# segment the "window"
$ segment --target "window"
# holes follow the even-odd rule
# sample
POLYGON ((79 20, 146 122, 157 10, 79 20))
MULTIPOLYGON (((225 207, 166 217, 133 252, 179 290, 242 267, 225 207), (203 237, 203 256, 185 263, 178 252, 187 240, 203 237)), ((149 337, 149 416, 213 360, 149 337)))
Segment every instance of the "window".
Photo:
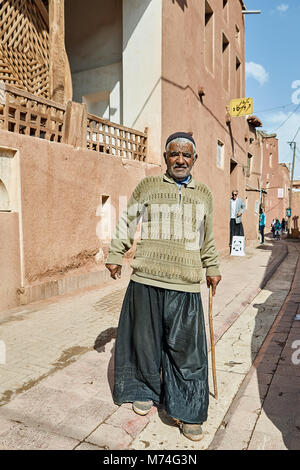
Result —
POLYGON ((248 153, 247 166, 246 176, 249 177, 251 173, 252 167, 252 158, 253 158, 252 154, 248 153))
POLYGON ((272 154, 270 154, 269 159, 269 166, 272 167, 272 154))
POLYGON ((236 24, 235 26, 235 37, 238 43, 239 45, 240 43, 240 30, 238 26, 236 24))
POLYGON ((208 69, 213 73, 214 63, 214 17, 213 12, 207 0, 205 2, 205 33, 204 37, 205 45, 205 64, 208 69))
POLYGON ((223 82, 223 86, 227 91, 229 88, 229 78, 230 58, 230 53, 229 42, 225 35, 223 33, 222 38, 222 60, 223 82))
POLYGON ((240 98, 241 96, 241 63, 237 56, 236 58, 236 98, 240 98))
POLYGON ((223 8, 224 16, 226 23, 228 20, 228 0, 223 0, 223 8))
POLYGON ((99 221, 96 228, 96 232, 98 237, 102 242, 106 243, 110 242, 111 236, 111 205, 110 196, 103 193, 100 197, 100 203, 96 211, 96 216, 100 217, 99 221))
POLYGON ((10 206, 9 195, 6 187, 0 178, 0 212, 3 211, 3 212, 10 211, 10 206))
POLYGON ((219 140, 218 139, 217 146, 217 166, 218 168, 223 169, 224 167, 224 144, 219 140))
POLYGON ((237 162, 235 162, 235 161, 231 159, 230 162, 230 174, 232 174, 236 168, 237 166, 237 162))

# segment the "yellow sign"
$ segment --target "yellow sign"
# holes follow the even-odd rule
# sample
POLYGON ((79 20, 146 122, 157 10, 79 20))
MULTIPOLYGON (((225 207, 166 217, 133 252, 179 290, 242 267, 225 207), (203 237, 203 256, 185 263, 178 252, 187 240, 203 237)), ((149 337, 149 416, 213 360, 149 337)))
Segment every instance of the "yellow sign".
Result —
POLYGON ((243 116, 248 115, 253 113, 253 98, 238 98, 240 99, 235 99, 231 100, 230 105, 230 115, 233 117, 243 116))

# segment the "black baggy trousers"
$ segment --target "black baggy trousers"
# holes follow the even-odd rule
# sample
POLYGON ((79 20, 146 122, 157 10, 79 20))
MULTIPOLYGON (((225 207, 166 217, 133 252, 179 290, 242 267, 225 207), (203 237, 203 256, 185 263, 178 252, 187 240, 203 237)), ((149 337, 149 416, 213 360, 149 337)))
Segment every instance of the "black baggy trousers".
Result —
POLYGON ((209 402, 207 349, 204 319, 200 293, 189 293, 170 290, 146 285, 130 281, 125 296, 121 312, 118 329, 115 352, 115 381, 113 394, 114 402, 119 405, 128 402, 153 400, 154 404, 164 403, 167 413, 172 417, 188 423, 203 423, 207 418, 207 411, 209 402))
POLYGON ((244 236, 244 231, 243 227, 242 222, 237 224, 235 219, 231 217, 230 222, 230 241, 229 246, 232 246, 232 240, 233 236, 244 236))

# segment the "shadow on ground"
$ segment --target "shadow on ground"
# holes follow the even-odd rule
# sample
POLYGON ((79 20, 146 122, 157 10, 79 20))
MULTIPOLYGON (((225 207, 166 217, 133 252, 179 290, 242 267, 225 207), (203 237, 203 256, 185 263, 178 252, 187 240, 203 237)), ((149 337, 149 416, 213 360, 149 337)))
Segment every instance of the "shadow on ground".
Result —
MULTIPOLYGON (((256 369, 257 379, 262 409, 267 418, 263 417, 265 433, 274 436, 273 443, 278 441, 278 433, 276 429, 280 431, 284 445, 289 450, 300 450, 300 423, 299 418, 300 394, 299 390, 300 380, 300 366, 293 365, 291 359, 293 351, 288 340, 291 336, 291 328, 298 306, 287 297, 287 303, 284 307, 284 313, 279 321, 275 323, 276 330, 267 346, 264 354, 256 369), (296 387, 293 379, 298 373, 298 384, 296 387), (269 419, 276 428, 270 426, 269 419)), ((257 311, 255 322, 255 327, 252 338, 251 347, 252 363, 253 363, 261 346, 259 339, 261 330, 269 320, 271 326, 275 320, 272 316, 272 310, 278 308, 278 312, 285 297, 289 292, 294 273, 294 268, 298 260, 300 249, 300 241, 289 240, 279 241, 271 240, 272 246, 272 254, 268 264, 264 278, 260 287, 271 292, 263 304, 253 304, 257 311), (278 263, 279 249, 283 249, 282 256, 289 256, 291 260, 291 267, 283 271, 283 267, 277 271, 278 263), (293 252, 289 254, 284 252, 292 244, 293 252)), ((262 245, 257 248, 261 250, 270 249, 270 245, 262 245)), ((258 436, 265 440, 265 436, 258 431, 258 436)), ((300 340, 300 329, 297 329, 299 338, 300 340)), ((298 295, 300 304, 300 290, 298 295)), ((256 446, 261 444, 255 442, 256 446)))

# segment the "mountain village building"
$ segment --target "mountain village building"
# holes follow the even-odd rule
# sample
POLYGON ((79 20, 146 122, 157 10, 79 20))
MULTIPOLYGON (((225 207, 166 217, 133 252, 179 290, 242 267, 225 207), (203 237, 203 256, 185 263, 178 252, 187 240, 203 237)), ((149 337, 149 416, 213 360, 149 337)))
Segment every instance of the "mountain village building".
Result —
POLYGON ((289 182, 288 167, 278 163, 278 143, 275 136, 267 136, 259 130, 263 123, 255 116, 231 118, 228 111, 231 98, 245 98, 245 6, 242 0, 85 0, 1 0, 0 5, 0 93, 0 310, 72 291, 79 288, 98 285, 110 279, 104 265, 111 234, 110 230, 135 186, 144 176, 164 172, 163 152, 165 140, 170 133, 181 130, 193 133, 199 157, 194 169, 194 177, 209 185, 214 195, 214 233, 220 256, 229 253, 229 201, 232 189, 238 189, 247 206, 243 218, 247 245, 258 244, 258 213, 261 202, 265 205, 268 225, 273 215, 283 217, 286 208, 289 182))

